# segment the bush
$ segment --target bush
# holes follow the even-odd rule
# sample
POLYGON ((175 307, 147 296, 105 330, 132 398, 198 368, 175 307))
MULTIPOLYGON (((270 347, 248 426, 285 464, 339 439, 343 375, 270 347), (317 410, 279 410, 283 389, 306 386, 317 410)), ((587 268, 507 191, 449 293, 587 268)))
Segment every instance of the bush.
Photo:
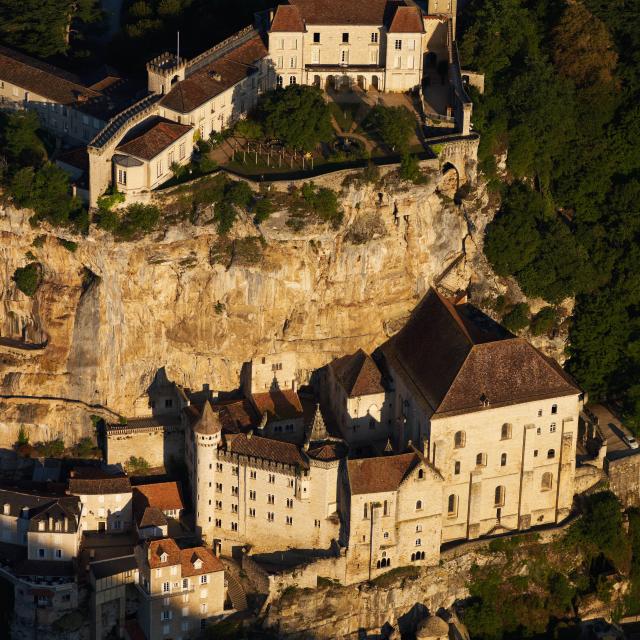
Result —
POLYGON ((232 228, 237 216, 236 208, 227 200, 224 200, 215 204, 214 214, 213 218, 219 234, 224 235, 228 233, 232 228))
POLYGON ((59 437, 52 440, 36 443, 35 448, 38 456, 58 458, 64 454, 65 448, 63 440, 59 437))
POLYGON ((364 169, 362 173, 362 180, 367 183, 377 183, 380 178, 380 172, 379 167, 370 161, 364 169))
POLYGON ((19 447, 29 444, 29 436, 27 431, 23 424, 21 425, 19 431, 16 443, 16 446, 19 447))
POLYGON ((210 143, 207 141, 202 139, 198 139, 196 143, 197 148, 199 153, 204 155, 210 152, 212 147, 210 143))
POLYGON ((133 474, 144 475, 148 473, 150 469, 150 464, 142 457, 132 456, 126 461, 125 466, 128 473, 133 474))
POLYGON ((263 222, 268 219, 273 211, 273 203, 267 196, 258 200, 255 207, 255 213, 254 220, 257 225, 263 222))
POLYGON ((92 439, 88 437, 82 437, 74 447, 74 455, 80 458, 87 458, 92 456, 94 452, 95 448, 94 444, 92 439))
POLYGON ((517 333, 528 326, 530 313, 529 306, 525 303, 517 303, 502 319, 502 323, 507 329, 513 333, 517 333))
POLYGON ((404 180, 408 180, 417 184, 423 181, 424 179, 420 170, 418 159, 416 155, 405 153, 402 157, 399 172, 400 177, 404 180))
POLYGON ((228 188, 226 189, 225 198, 230 203, 245 209, 249 207, 254 197, 254 193, 247 183, 243 181, 239 181, 235 182, 232 182, 228 188))
POLYGON ((75 253, 78 247, 78 243, 73 241, 61 238, 58 238, 59 243, 66 249, 71 252, 75 253))
POLYGON ((216 161, 211 158, 207 155, 203 155, 197 160, 196 165, 196 169, 198 173, 203 175, 211 173, 217 169, 218 165, 216 161))
POLYGON ((330 222, 336 228, 342 222, 343 214, 339 207, 336 191, 323 187, 318 188, 313 182, 309 183, 304 183, 301 191, 303 199, 308 207, 322 220, 326 222, 330 222))
POLYGON ((557 319, 555 311, 553 307, 548 306, 543 308, 532 318, 530 328, 532 335, 537 336, 549 333, 555 325, 557 319))
POLYGON ((20 267, 16 269, 11 279, 15 282, 17 288, 31 298, 36 292, 41 280, 41 265, 36 262, 32 262, 24 267, 20 267))
POLYGON ((124 202, 125 198, 124 194, 118 191, 116 187, 112 185, 103 195, 99 197, 97 202, 98 208, 101 212, 109 211, 117 204, 124 202))
POLYGON ((138 203, 133 203, 125 209, 114 230, 115 236, 122 240, 131 240, 143 235, 147 234, 154 230, 160 218, 160 210, 155 205, 151 205, 138 203))

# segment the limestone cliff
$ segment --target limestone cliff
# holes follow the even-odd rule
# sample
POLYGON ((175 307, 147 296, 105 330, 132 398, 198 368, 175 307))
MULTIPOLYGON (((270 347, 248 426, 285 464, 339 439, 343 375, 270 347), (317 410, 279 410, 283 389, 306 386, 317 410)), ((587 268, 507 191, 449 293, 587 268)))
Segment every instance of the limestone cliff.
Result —
MULTIPOLYGON (((260 229, 266 241, 257 259, 211 260, 212 249, 220 243, 213 226, 182 223, 135 242, 115 242, 109 235, 94 228, 86 239, 28 225, 29 213, 6 206, 0 211, 1 254, 0 289, 0 335, 47 345, 28 351, 0 344, 0 394, 78 400, 129 415, 159 368, 165 366, 170 377, 188 387, 235 388, 242 363, 256 354, 289 350, 297 351, 302 375, 334 357, 359 348, 372 349, 397 328, 424 292, 462 252, 469 227, 460 209, 437 192, 437 175, 424 185, 412 186, 390 182, 383 189, 355 184, 342 188, 341 201, 346 220, 338 230, 316 225, 295 233, 285 225, 286 211, 276 212, 260 229), (43 266, 43 281, 32 299, 17 290, 12 278, 15 269, 35 260, 43 266), (61 235, 78 243, 74 252, 58 240, 61 235)), ((12 400, 11 410, 4 416, 3 444, 8 444, 25 415, 25 409, 12 400)), ((248 217, 235 225, 235 238, 259 234, 248 217)), ((446 277, 466 286, 464 260, 446 277)), ((53 410, 48 423, 50 430, 63 429, 53 410)), ((87 419, 78 431, 88 427, 87 419)))

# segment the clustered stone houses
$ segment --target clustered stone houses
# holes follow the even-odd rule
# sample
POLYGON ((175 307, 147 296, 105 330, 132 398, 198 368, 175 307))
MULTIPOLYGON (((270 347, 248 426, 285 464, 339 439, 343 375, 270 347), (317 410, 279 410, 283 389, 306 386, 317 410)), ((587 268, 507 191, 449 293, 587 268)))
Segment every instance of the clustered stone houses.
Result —
POLYGON ((464 135, 470 132, 471 104, 464 91, 454 43, 456 0, 430 0, 426 13, 411 0, 371 0, 365 3, 344 3, 337 0, 291 0, 264 14, 257 14, 255 23, 189 61, 167 52, 147 63, 148 86, 144 96, 132 91, 127 83, 107 73, 87 80, 75 76, 8 49, 0 48, 0 107, 35 109, 44 125, 67 143, 77 145, 56 159, 71 174, 92 206, 110 186, 126 195, 135 196, 156 188, 172 177, 172 164, 185 165, 192 159, 196 138, 205 139, 229 126, 252 109, 263 92, 297 83, 336 89, 358 87, 364 91, 399 92, 422 90, 425 67, 446 59, 450 64, 451 88, 457 126, 464 135))
POLYGON ((103 638, 115 626, 132 638, 188 638, 208 623, 247 605, 238 582, 219 559, 239 558, 245 571, 257 580, 274 580, 263 567, 294 550, 308 554, 314 580, 320 575, 348 584, 370 579, 398 566, 438 564, 441 545, 562 522, 571 511, 575 488, 576 440, 583 393, 559 366, 521 338, 514 336, 464 300, 450 300, 431 288, 401 330, 372 354, 361 351, 336 359, 312 375, 312 384, 302 386, 295 353, 262 355, 243 365, 238 391, 188 390, 170 380, 161 369, 127 421, 104 426, 106 465, 73 467, 64 481, 0 486, 0 571, 16 585, 16 618, 46 625, 90 596, 95 638, 103 638), (158 476, 130 477, 121 471, 133 454, 149 460, 153 465, 177 468, 181 483, 158 476), (124 619, 131 587, 138 601, 136 622, 124 619))

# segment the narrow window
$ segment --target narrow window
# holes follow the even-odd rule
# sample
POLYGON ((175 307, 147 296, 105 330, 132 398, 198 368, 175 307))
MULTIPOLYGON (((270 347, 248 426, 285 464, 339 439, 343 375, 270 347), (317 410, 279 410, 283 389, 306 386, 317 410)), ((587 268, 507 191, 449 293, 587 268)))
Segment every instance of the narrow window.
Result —
POLYGON ((448 505, 447 510, 449 516, 455 516, 457 512, 457 508, 458 500, 456 494, 451 494, 448 498, 448 505))
POLYGON ((511 439, 512 435, 512 425, 507 423, 506 423, 502 425, 501 430, 501 439, 504 440, 511 439))
POLYGON ((457 448, 462 448, 465 446, 466 440, 465 432, 463 431, 459 431, 455 433, 454 440, 454 447, 457 448))
POLYGON ((378 33, 376 32, 372 32, 371 35, 371 43, 375 44, 378 43, 378 33))
POLYGON ((313 35, 313 42, 316 43, 320 43, 320 33, 318 32, 314 32, 313 35))
POLYGON ((504 505, 505 497, 505 490, 504 486, 497 486, 494 493, 494 507, 500 507, 504 505))
POLYGON ((401 50, 402 48, 402 41, 400 40, 395 40, 395 49, 397 50, 401 50))
POLYGON ((388 502, 386 499, 383 503, 383 515, 386 516, 388 515, 388 502))
POLYGON ((416 502, 416 510, 422 510, 423 506, 421 499, 416 502))
POLYGON ((541 486, 541 491, 547 491, 552 489, 553 481, 553 476, 550 472, 546 472, 542 475, 541 486))
POLYGON ((551 414, 557 414, 557 408, 558 410, 557 404, 553 404, 551 408, 551 414))
POLYGON ((507 462, 507 455, 506 453, 502 453, 501 456, 501 466, 506 466, 507 462))
POLYGON ((454 464, 454 474, 459 476, 461 468, 461 464, 460 461, 456 461, 454 464))
POLYGON ((476 466, 486 466, 487 460, 486 454, 484 453, 478 453, 476 457, 476 466))
POLYGON ((363 519, 368 519, 368 505, 369 504, 365 503, 363 509, 363 519))
POLYGON ((342 32, 342 43, 349 43, 349 34, 348 32, 344 32, 343 34, 342 32))

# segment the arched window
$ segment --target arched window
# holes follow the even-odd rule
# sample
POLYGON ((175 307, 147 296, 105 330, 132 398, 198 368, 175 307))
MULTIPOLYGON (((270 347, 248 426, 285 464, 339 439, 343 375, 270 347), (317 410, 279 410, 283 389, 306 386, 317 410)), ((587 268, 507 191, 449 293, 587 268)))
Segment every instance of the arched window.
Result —
POLYGON ((505 486, 497 486, 495 490, 494 497, 494 507, 500 507, 504 505, 505 497, 505 486))
POLYGON ((506 466, 507 462, 507 455, 506 453, 502 453, 501 456, 501 466, 506 466))
POLYGON ((413 553, 411 555, 411 560, 413 563, 416 559, 416 555, 417 554, 413 553))
POLYGON ((504 440, 511 439, 512 435, 512 425, 508 423, 506 423, 502 425, 501 430, 501 439, 504 440))
POLYGON ((553 404, 551 409, 551 413, 553 414, 557 414, 557 410, 558 408, 557 404, 553 404))
POLYGON ((549 472, 545 472, 542 476, 541 483, 541 487, 542 491, 547 491, 552 489, 553 483, 553 474, 549 472))
POLYGON ((381 568, 381 563, 379 559, 376 564, 376 566, 378 569, 381 568))
POLYGON ((423 469, 419 469, 418 474, 418 479, 424 479, 424 471, 423 469))
POLYGON ((283 77, 282 75, 278 75, 277 78, 277 86, 280 88, 282 88, 283 84, 283 77))
POLYGON ((419 499, 416 503, 416 510, 421 510, 423 507, 422 501, 420 500, 419 499))
POLYGON ((289 80, 289 84, 291 85, 295 85, 296 83, 296 77, 294 76, 290 76, 289 80))
POLYGON ((465 446, 466 440, 466 435, 464 431, 459 431, 455 433, 454 440, 454 447, 457 448, 461 448, 465 446))
POLYGON ((448 498, 448 503, 447 510, 449 516, 455 516, 457 513, 458 499, 455 494, 451 494, 448 498))
POLYGON ((555 458, 555 450, 553 449, 549 449, 547 453, 547 457, 548 459, 552 459, 555 458))
POLYGON ((486 466, 487 462, 487 457, 485 453, 478 453, 476 457, 476 466, 486 466))

